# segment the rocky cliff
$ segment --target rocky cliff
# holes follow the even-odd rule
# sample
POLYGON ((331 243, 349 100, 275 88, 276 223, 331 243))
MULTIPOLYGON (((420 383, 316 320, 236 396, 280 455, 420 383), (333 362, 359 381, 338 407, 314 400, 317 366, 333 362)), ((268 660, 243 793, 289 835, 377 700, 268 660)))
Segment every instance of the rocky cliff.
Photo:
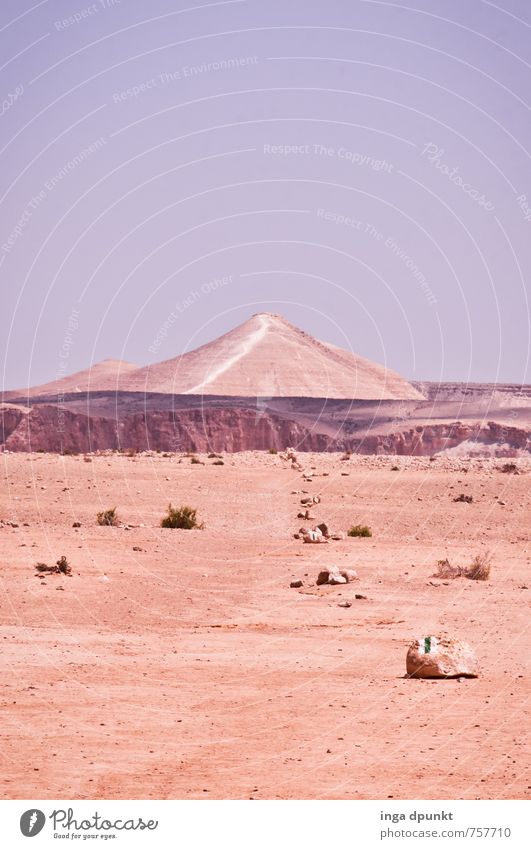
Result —
POLYGON ((332 437, 317 430, 273 413, 243 408, 198 408, 175 411, 170 410, 127 413, 119 414, 116 419, 102 416, 89 416, 53 405, 39 405, 30 409, 2 407, 0 419, 0 450, 14 451, 85 452, 110 449, 181 451, 228 451, 282 449, 291 444, 301 451, 336 451, 349 450, 357 453, 426 456, 464 446, 469 451, 490 453, 496 456, 515 456, 520 453, 531 452, 531 436, 529 430, 495 423, 481 424, 456 422, 452 423, 419 425, 387 434, 361 433, 332 437))

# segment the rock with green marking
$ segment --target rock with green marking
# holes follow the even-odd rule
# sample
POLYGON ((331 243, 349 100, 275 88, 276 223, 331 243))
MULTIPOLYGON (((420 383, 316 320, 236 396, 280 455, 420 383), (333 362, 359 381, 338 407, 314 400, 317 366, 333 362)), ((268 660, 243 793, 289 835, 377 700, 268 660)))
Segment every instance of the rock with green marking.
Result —
POLYGON ((449 638, 428 635, 415 640, 409 647, 406 660, 407 676, 417 678, 455 678, 459 677, 472 678, 478 677, 479 671, 477 659, 474 651, 466 642, 449 638))

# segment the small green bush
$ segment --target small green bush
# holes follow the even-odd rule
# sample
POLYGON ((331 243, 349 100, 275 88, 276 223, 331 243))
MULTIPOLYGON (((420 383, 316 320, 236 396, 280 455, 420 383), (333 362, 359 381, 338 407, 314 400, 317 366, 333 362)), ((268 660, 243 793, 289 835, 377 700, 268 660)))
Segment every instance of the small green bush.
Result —
POLYGON ((117 514, 117 509, 118 508, 114 507, 98 513, 97 516, 97 521, 98 525, 103 526, 113 526, 115 527, 119 525, 119 520, 117 514))
POLYGON ((189 506, 185 505, 179 508, 173 508, 170 502, 167 515, 163 517, 160 524, 162 528, 183 529, 203 529, 205 524, 197 522, 197 510, 189 506))
POLYGON ((372 537, 372 532, 371 528, 365 525, 359 525, 359 524, 351 527, 348 531, 348 537, 372 537))

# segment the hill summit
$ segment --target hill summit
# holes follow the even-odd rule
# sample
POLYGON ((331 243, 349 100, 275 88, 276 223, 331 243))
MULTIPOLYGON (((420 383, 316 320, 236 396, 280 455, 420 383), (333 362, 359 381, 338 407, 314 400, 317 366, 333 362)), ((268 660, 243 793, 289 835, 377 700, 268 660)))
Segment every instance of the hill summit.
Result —
POLYGON ((421 399, 421 395, 411 384, 391 370, 345 350, 319 340, 293 325, 281 316, 269 313, 258 313, 226 334, 184 355, 127 374, 125 381, 129 389, 135 387, 146 391, 178 394, 255 397, 292 397, 382 400, 421 399))
POLYGON ((83 389, 93 392, 112 389, 124 392, 141 392, 197 396, 288 398, 319 398, 361 400, 420 400, 423 396, 408 382, 394 371, 334 345, 320 341, 293 325, 280 315, 268 313, 257 313, 243 323, 216 339, 194 350, 162 362, 139 368, 123 362, 107 361, 68 379, 27 390, 31 396, 83 389))

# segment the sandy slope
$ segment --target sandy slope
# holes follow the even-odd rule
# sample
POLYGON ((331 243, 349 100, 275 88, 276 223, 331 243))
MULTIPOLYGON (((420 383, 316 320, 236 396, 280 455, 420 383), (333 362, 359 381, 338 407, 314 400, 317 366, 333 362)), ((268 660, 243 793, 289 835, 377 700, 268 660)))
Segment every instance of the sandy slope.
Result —
POLYGON ((259 313, 221 337, 182 356, 147 367, 129 375, 122 387, 131 390, 145 389, 151 392, 169 392, 177 394, 231 396, 347 398, 352 399, 421 399, 421 395, 413 386, 393 371, 340 348, 321 342, 293 325, 281 316, 268 313, 259 313))
POLYGON ((3 393, 4 400, 23 397, 32 398, 39 396, 64 395, 71 393, 85 393, 91 391, 99 391, 104 390, 115 391, 126 375, 137 370, 137 366, 124 360, 112 359, 107 359, 92 365, 86 369, 51 382, 26 389, 14 390, 3 393))
POLYGON ((294 397, 383 400, 390 399, 420 400, 424 395, 393 371, 343 349, 321 342, 277 315, 262 313, 257 314, 224 335, 192 351, 165 361, 141 368, 120 360, 105 360, 84 371, 41 386, 4 393, 3 400, 8 401, 16 398, 87 391, 96 392, 105 390, 127 392, 183 394, 197 396, 294 397))
POLYGON ((2 798, 337 798, 521 798, 529 795, 531 782, 525 732, 529 725, 529 646, 531 462, 519 459, 523 475, 502 475, 491 461, 360 457, 342 463, 337 455, 306 455, 304 468, 330 474, 307 483, 278 456, 254 453, 225 457, 225 466, 197 465, 164 456, 63 457, 46 455, 3 455, 0 518, 19 525, 0 527, 0 633, 3 659, 0 786, 2 798), (422 682, 404 679, 406 647, 413 637, 443 630, 471 641, 479 656, 483 674, 475 681, 422 682), (368 522, 375 533, 371 539, 348 539, 325 546, 305 546, 293 539, 302 488, 323 495, 314 515, 343 530, 353 522, 368 522), (461 562, 488 547, 494 554, 491 582, 456 581, 446 584, 431 578, 436 560, 447 555, 461 562), (207 526, 202 532, 161 530, 157 524, 169 500, 196 505, 207 526), (346 587, 314 587, 319 566, 331 563, 357 568, 361 580, 346 587), (32 566, 38 559, 50 563, 65 553, 74 567, 74 577, 36 579, 32 566), (96 527, 95 512, 115 504, 132 529, 96 527), (475 496, 471 505, 451 501, 461 491, 475 496), (299 592, 288 587, 299 576, 306 584, 299 592), (349 610, 337 606, 345 599, 353 600, 349 610))

